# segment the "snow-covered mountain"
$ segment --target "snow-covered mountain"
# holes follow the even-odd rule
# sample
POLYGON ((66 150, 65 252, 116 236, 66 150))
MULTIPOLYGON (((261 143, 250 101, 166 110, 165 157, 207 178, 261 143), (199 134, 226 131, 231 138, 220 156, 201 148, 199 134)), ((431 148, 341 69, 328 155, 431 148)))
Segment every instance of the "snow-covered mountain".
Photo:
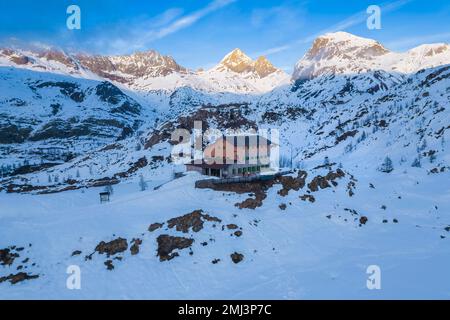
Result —
POLYGON ((277 87, 289 84, 289 76, 283 71, 274 67, 265 57, 261 56, 255 61, 249 57, 239 49, 235 49, 224 57, 220 63, 213 68, 205 72, 201 72, 200 75, 206 82, 211 83, 215 82, 225 90, 231 90, 234 92, 257 92, 261 93, 268 92, 277 87))
POLYGON ((1 249, 0 290, 0 297, 20 296, 25 288, 27 297, 45 296, 75 298, 77 294, 59 286, 66 274, 61 265, 78 264, 87 278, 82 297, 121 297, 125 289, 128 297, 163 298, 406 298, 448 298, 450 217, 450 60, 448 44, 424 45, 404 53, 391 52, 375 41, 340 32, 319 37, 295 68, 292 80, 262 57, 255 61, 236 49, 211 70, 192 72, 154 53, 132 58, 96 58, 89 63, 77 56, 64 54, 55 60, 24 51, 4 51, 0 61, 0 102, 2 178, 0 184, 1 249), (195 181, 203 177, 192 173, 175 179, 184 168, 171 162, 171 133, 177 128, 193 129, 194 121, 201 121, 205 129, 276 129, 280 131, 281 165, 296 171, 267 183, 224 186, 211 189, 195 188, 195 181), (380 292, 366 290, 366 266, 379 264, 386 279, 380 292), (34 154, 32 150, 49 146, 75 151, 71 157, 50 158, 34 154), (104 186, 115 187, 110 204, 98 204, 98 193, 104 186), (106 293, 105 286, 112 278, 117 285, 106 293), (53 238, 59 241, 50 254, 48 248, 53 238), (422 275, 413 283, 405 274, 422 275))
POLYGON ((374 40, 358 37, 345 32, 339 32, 326 34, 317 38, 309 50, 300 61, 296 64, 292 78, 295 80, 311 79, 319 76, 335 74, 354 74, 365 73, 371 71, 384 71, 392 73, 407 74, 416 72, 422 69, 429 68, 449 63, 450 59, 450 45, 443 43, 419 46, 404 53, 391 52, 378 42, 374 40))
MULTIPOLYGON (((317 37, 311 48, 297 64, 293 76, 296 81, 291 86, 287 75, 262 57, 254 61, 237 48, 226 55, 218 65, 209 70, 193 72, 178 65, 172 58, 163 56, 153 51, 120 57, 105 57, 82 55, 71 55, 48 49, 39 53, 21 50, 2 49, 1 68, 2 140, 5 145, 1 162, 10 172, 24 160, 36 163, 45 145, 65 146, 61 152, 65 154, 71 149, 71 158, 86 152, 95 152, 93 156, 85 160, 95 165, 97 157, 102 157, 104 145, 124 139, 125 143, 120 149, 128 155, 121 158, 127 159, 150 140, 153 135, 164 133, 163 137, 171 136, 167 130, 196 117, 212 122, 225 129, 229 110, 240 109, 240 124, 252 123, 254 127, 268 126, 282 129, 283 146, 295 149, 294 161, 306 162, 310 158, 322 159, 342 149, 342 144, 364 132, 364 140, 374 124, 386 127, 404 118, 405 124, 376 141, 396 141, 398 132, 415 131, 414 114, 408 113, 424 108, 420 122, 428 124, 427 131, 435 120, 440 122, 433 127, 442 139, 447 126, 441 117, 446 111, 446 98, 447 64, 450 60, 448 44, 424 45, 404 53, 392 53, 374 40, 361 38, 342 32, 317 37), (296 134, 304 135, 301 145, 290 140, 296 134), (429 110, 440 113, 440 117, 435 117, 429 110), (273 88, 266 93, 254 94, 268 89, 273 88), (383 119, 392 116, 395 120, 383 119)), ((408 157, 418 157, 411 141, 403 143, 409 146, 408 157)), ((420 145, 425 138, 423 131, 414 145, 420 145)), ((134 162, 146 154, 141 150, 134 162)), ((116 169, 106 165, 106 173, 116 169)))
POLYGON ((129 55, 117 56, 102 56, 76 53, 72 54, 53 48, 48 48, 36 50, 27 50, 6 48, 0 50, 0 65, 43 71, 52 72, 92 79, 104 79, 140 92, 162 91, 172 93, 179 88, 189 87, 202 92, 213 93, 259 94, 270 91, 276 87, 289 83, 289 76, 283 71, 274 67, 265 57, 259 57, 255 62, 238 49, 229 54, 215 67, 206 71, 193 71, 181 66, 170 56, 164 56, 153 50, 129 55))

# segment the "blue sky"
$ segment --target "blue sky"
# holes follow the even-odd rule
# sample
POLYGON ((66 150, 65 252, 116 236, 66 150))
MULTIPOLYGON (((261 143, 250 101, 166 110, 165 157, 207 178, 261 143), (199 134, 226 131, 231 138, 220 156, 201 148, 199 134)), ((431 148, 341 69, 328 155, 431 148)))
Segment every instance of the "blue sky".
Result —
POLYGON ((385 0, 381 2, 361 0, 278 0, 123 0, 23 0, 19 1, 2 1, 0 12, 0 41, 3 46, 17 43, 44 43, 70 49, 102 54, 122 54, 152 49, 174 57, 179 63, 190 68, 207 68, 217 63, 227 53, 237 47, 253 57, 264 53, 277 66, 290 71, 295 63, 310 46, 314 37, 325 32, 343 30, 362 36, 376 39, 392 50, 403 51, 423 43, 450 42, 450 3, 446 1, 422 0, 385 0), (382 8, 382 30, 368 30, 366 26, 366 8, 374 3, 382 8), (66 25, 66 9, 71 3, 81 7, 81 30, 67 30, 66 25))

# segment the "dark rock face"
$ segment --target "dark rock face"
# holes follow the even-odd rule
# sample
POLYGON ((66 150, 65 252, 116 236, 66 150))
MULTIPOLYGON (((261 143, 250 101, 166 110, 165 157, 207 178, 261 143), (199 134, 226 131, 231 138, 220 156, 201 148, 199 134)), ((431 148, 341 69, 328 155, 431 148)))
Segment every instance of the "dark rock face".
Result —
POLYGON ((111 255, 113 255, 123 251, 127 250, 128 246, 127 240, 122 238, 118 238, 116 239, 111 241, 106 243, 107 242, 102 241, 96 246, 95 251, 96 251, 100 254, 102 254, 106 253, 108 257, 111 255))
POLYGON ((337 179, 341 178, 345 176, 345 174, 341 169, 337 169, 336 172, 331 171, 324 177, 319 175, 319 176, 314 177, 312 181, 308 183, 308 187, 311 191, 315 192, 319 190, 319 186, 321 190, 322 189, 323 189, 331 187, 330 182, 334 185, 338 184, 334 181, 337 179))
POLYGON ((22 128, 24 127, 21 128, 16 125, 10 124, 12 125, 4 125, 2 124, 0 128, 0 144, 4 144, 21 143, 25 141, 29 136, 32 130, 33 129, 28 127, 22 128))
POLYGON ((218 191, 222 191, 235 192, 239 194, 248 193, 252 194, 253 198, 248 198, 242 202, 234 204, 235 206, 241 209, 247 208, 248 209, 255 209, 262 206, 264 200, 267 196, 266 191, 276 184, 282 184, 283 188, 278 193, 283 196, 286 196, 291 189, 297 191, 305 186, 305 181, 308 173, 304 171, 299 171, 297 177, 283 176, 277 177, 271 180, 258 180, 250 182, 241 183, 214 184, 207 181, 204 183, 196 183, 196 188, 209 188, 218 191))
POLYGON ((286 210, 286 206, 287 208, 286 204, 282 203, 284 204, 280 204, 279 207, 281 210, 286 210))
POLYGON ((289 107, 284 110, 275 112, 273 111, 266 111, 266 112, 262 114, 261 118, 263 122, 270 123, 274 123, 282 121, 285 119, 296 120, 301 117, 306 117, 306 118, 310 117, 314 114, 316 110, 307 110, 303 108, 299 108, 289 107))
POLYGON ((142 240, 140 239, 134 239, 131 241, 132 245, 130 248, 130 251, 132 255, 135 255, 139 253, 139 246, 142 244, 142 240))
POLYGON ((146 157, 145 156, 141 158, 140 158, 135 162, 131 164, 128 170, 123 172, 120 172, 114 175, 120 178, 125 178, 129 176, 137 171, 142 168, 143 168, 148 165, 148 161, 146 157))
POLYGON ((316 202, 315 201, 315 197, 311 195, 305 194, 299 197, 299 198, 304 201, 308 201, 312 203, 316 202))
POLYGON ((96 94, 99 98, 101 101, 106 102, 112 104, 118 104, 121 100, 121 99, 125 97, 124 93, 117 87, 112 84, 113 83, 107 82, 102 82, 102 83, 96 86, 96 94))
POLYGON ((53 49, 49 50, 45 50, 41 52, 37 53, 40 58, 44 57, 48 60, 51 60, 56 61, 70 68, 72 68, 79 71, 79 67, 76 61, 70 56, 69 56, 62 51, 53 49))
POLYGON ((195 211, 177 218, 173 218, 167 221, 169 229, 175 227, 177 231, 182 231, 183 233, 187 233, 191 227, 192 231, 196 232, 200 231, 203 227, 204 221, 217 222, 221 223, 221 220, 215 217, 213 217, 207 214, 204 214, 202 210, 195 210, 195 211))
POLYGON ((244 255, 240 253, 235 252, 229 256, 231 257, 231 258, 234 263, 236 264, 240 262, 244 259, 244 255))
POLYGON ((344 141, 349 137, 354 137, 358 132, 357 130, 354 130, 346 132, 340 136, 336 138, 336 144, 338 144, 340 142, 344 141))
POLYGON ((39 141, 49 139, 66 139, 75 137, 90 136, 105 136, 109 138, 123 139, 133 131, 132 128, 128 127, 125 123, 115 119, 104 119, 88 118, 82 121, 74 118, 69 120, 56 118, 50 121, 44 125, 29 137, 29 141, 39 141), (105 135, 107 129, 108 133, 105 135))
POLYGON ((74 256, 79 255, 83 252, 79 250, 76 250, 72 252, 71 256, 74 256))
POLYGON ((360 217, 359 221, 361 225, 365 225, 367 223, 368 219, 366 216, 361 216, 363 217, 360 217))
POLYGON ((103 56, 78 54, 76 57, 81 65, 102 77, 115 81, 126 83, 137 77, 152 77, 165 76, 174 72, 187 73, 188 70, 178 65, 172 57, 168 56, 164 56, 155 51, 150 51, 146 52, 141 52, 130 55, 111 57, 103 56), (116 75, 118 70, 122 75, 116 75))
POLYGON ((81 90, 80 89, 78 85, 74 83, 61 81, 60 82, 56 82, 46 81, 48 82, 43 82, 37 85, 36 88, 41 88, 54 87, 59 88, 61 93, 76 102, 79 103, 83 102, 85 98, 85 93, 81 90))
MULTIPOLYGON (((1 103, 4 107, 0 113, 0 144, 20 144, 30 142, 40 142, 46 140, 59 140, 51 142, 52 146, 43 146, 39 143, 31 143, 24 148, 20 146, 11 146, 15 152, 21 152, 24 160, 29 154, 33 157, 40 157, 44 162, 66 162, 88 151, 116 141, 125 139, 134 133, 142 123, 143 119, 139 116, 142 108, 137 101, 109 83, 103 83, 92 80, 81 80, 59 75, 46 75, 43 81, 40 72, 33 72, 40 76, 35 78, 19 68, 15 71, 21 78, 24 92, 31 91, 32 95, 5 99, 1 103), (66 155, 74 155, 70 159, 66 159, 66 155), (118 103, 113 104, 107 101, 118 103)), ((23 169, 42 170, 36 165, 34 169, 31 166, 23 169)), ((10 175, 23 174, 18 172, 10 175)))
POLYGON ((315 192, 319 190, 319 186, 322 189, 329 188, 330 186, 327 179, 324 177, 320 176, 316 176, 308 185, 308 187, 311 191, 315 192))
POLYGON ((22 56, 14 56, 10 57, 10 60, 16 64, 21 65, 25 65, 32 62, 30 58, 26 56, 20 55, 22 56))
POLYGON ((7 276, 1 277, 0 278, 0 283, 4 282, 5 281, 10 281, 11 284, 15 284, 19 282, 21 282, 25 280, 35 279, 39 277, 39 275, 36 275, 28 274, 24 272, 20 272, 16 274, 11 274, 7 276))
POLYGON ((239 237, 244 233, 242 231, 238 230, 234 232, 234 235, 238 237, 239 237))
POLYGON ((21 193, 34 191, 39 190, 44 190, 48 188, 44 186, 35 186, 27 184, 23 185, 9 184, 8 186, 7 184, 6 192, 9 193, 21 193))
POLYGON ((54 166, 58 165, 58 163, 41 163, 43 164, 31 165, 26 165, 19 167, 12 172, 11 175, 13 175, 26 174, 40 171, 54 166))
POLYGON ((267 196, 264 192, 260 191, 255 194, 255 198, 249 198, 240 203, 236 203, 236 206, 240 208, 241 209, 247 208, 248 209, 255 209, 258 207, 262 206, 262 203, 263 201, 267 196))
POLYGON ((113 266, 112 260, 106 260, 104 263, 104 264, 107 268, 107 270, 113 270, 114 268, 114 264, 113 266))
POLYGON ((149 232, 153 232, 153 231, 157 230, 157 229, 162 227, 164 223, 154 223, 150 225, 148 229, 149 232))
POLYGON ((111 109, 111 113, 115 113, 133 115, 139 115, 140 113, 140 105, 136 103, 133 103, 129 101, 125 101, 118 107, 111 109))
POLYGON ((169 122, 159 129, 152 132, 151 133, 146 140, 144 148, 148 149, 155 145, 164 141, 174 144, 180 143, 177 141, 171 141, 171 135, 174 130, 179 128, 186 129, 191 132, 194 127, 195 121, 201 121, 203 130, 205 131, 210 128, 210 123, 214 123, 217 124, 217 129, 258 129, 256 122, 250 120, 245 117, 239 109, 244 109, 248 106, 245 104, 231 104, 229 105, 219 105, 212 108, 202 107, 189 115, 180 117, 176 122, 169 122), (236 109, 232 110, 229 107, 236 106, 236 109))
POLYGON ((228 224, 227 227, 228 229, 233 230, 238 228, 239 227, 235 224, 228 224))
POLYGON ((194 239, 191 239, 182 237, 178 237, 166 235, 160 235, 157 239, 158 246, 157 253, 161 261, 166 261, 170 260, 179 255, 177 252, 171 252, 176 249, 181 250, 190 247, 194 241, 194 239))
POLYGON ((129 114, 136 115, 140 114, 141 108, 139 104, 132 100, 126 95, 116 86, 109 82, 103 82, 95 87, 97 97, 98 96, 101 101, 117 106, 113 108, 111 110, 112 113, 129 114))
POLYGON ((20 256, 16 253, 11 252, 11 250, 10 248, 0 249, 0 264, 4 266, 8 265, 8 266, 12 264, 14 262, 15 258, 19 257, 20 256))
POLYGON ((290 190, 294 190, 297 191, 305 186, 305 181, 307 176, 307 172, 303 171, 299 171, 297 176, 296 178, 289 176, 282 176, 278 178, 279 182, 281 183, 283 187, 278 193, 282 196, 286 196, 290 190))

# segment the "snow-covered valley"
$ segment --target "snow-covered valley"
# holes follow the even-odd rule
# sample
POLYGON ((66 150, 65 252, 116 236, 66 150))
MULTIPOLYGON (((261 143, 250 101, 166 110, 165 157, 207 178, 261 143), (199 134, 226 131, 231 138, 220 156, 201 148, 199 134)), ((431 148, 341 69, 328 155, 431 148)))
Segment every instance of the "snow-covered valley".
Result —
POLYGON ((89 189, 84 192, 75 191, 43 196, 1 194, 2 212, 1 222, 2 246, 13 245, 25 248, 11 266, 2 267, 3 274, 14 273, 19 264, 26 266, 25 271, 40 278, 16 284, 3 283, 0 292, 2 298, 80 298, 225 299, 268 298, 279 299, 332 298, 449 298, 450 238, 448 228, 450 205, 448 177, 432 177, 415 172, 396 174, 389 183, 382 174, 359 176, 355 195, 349 198, 344 183, 314 194, 316 202, 302 201, 299 197, 305 190, 291 191, 285 198, 277 194, 279 186, 270 189, 262 207, 257 209, 239 209, 233 205, 247 196, 193 188, 196 175, 180 178, 158 189, 140 192, 136 183, 124 183, 115 187, 112 202, 105 204, 98 204, 98 189, 89 189), (220 219, 220 223, 206 222, 200 231, 178 232, 165 226, 149 233, 149 225, 183 215, 198 209, 220 219), (158 244, 156 238, 161 234, 195 239, 191 247, 179 251, 180 256, 161 262, 156 255, 158 244), (134 237, 143 240, 138 254, 132 255, 129 249, 107 258, 105 254, 94 253, 91 260, 85 260, 101 240, 107 242, 120 237, 130 242, 134 237), (382 290, 368 290, 366 286, 366 267, 377 264, 382 269, 382 290), (81 290, 68 290, 66 286, 66 268, 77 264, 81 269, 81 290), (234 264, 229 256, 235 252, 245 255, 242 262, 234 264), (227 226, 235 223, 243 234, 237 238, 227 226), (109 258, 113 261, 114 269, 109 271, 103 263, 109 258), (369 220, 361 227, 359 220, 364 214, 369 220), (283 203, 288 204, 284 211, 278 207, 283 203), (79 255, 70 256, 76 250, 82 251, 79 255), (28 257, 29 263, 20 262, 28 257))
POLYGON ((152 52, 120 57, 101 57, 2 49, 0 62, 0 298, 75 299, 97 298, 202 299, 286 299, 343 298, 361 299, 450 298, 450 96, 450 46, 443 44, 422 46, 404 53, 390 52, 379 43, 340 32, 319 37, 296 66, 292 78, 270 64, 264 57, 254 61, 236 49, 211 70, 191 71, 177 64, 173 59, 152 52), (195 188, 195 182, 205 177, 171 161, 171 133, 178 128, 192 130, 195 121, 201 121, 204 129, 276 129, 280 134, 280 167, 293 172, 265 183, 256 182, 213 189, 195 188), (67 267, 75 265, 81 269, 81 290, 67 289, 67 267), (381 269, 381 290, 367 289, 367 268, 374 265, 381 269), (100 203, 99 192, 113 189, 110 202, 100 203))

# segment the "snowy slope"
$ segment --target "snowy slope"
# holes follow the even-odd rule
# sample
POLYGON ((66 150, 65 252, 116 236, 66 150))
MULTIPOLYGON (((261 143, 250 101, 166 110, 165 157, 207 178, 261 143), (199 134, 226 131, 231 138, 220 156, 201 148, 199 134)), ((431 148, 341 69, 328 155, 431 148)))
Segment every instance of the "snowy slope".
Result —
MULTIPOLYGON (((83 154, 51 167, 7 176, 0 180, 0 249, 8 248, 19 255, 10 265, 0 265, 0 277, 23 272, 40 277, 13 284, 7 280, 0 283, 0 298, 218 298, 237 299, 260 298, 292 299, 305 298, 449 298, 450 208, 450 64, 447 45, 425 45, 404 53, 392 53, 374 41, 342 33, 320 36, 297 66, 292 84, 263 60, 253 61, 238 49, 227 55, 218 66, 203 72, 174 72, 162 77, 145 77, 134 83, 135 88, 114 82, 122 91, 121 101, 135 101, 140 107, 137 115, 119 115, 123 122, 143 121, 132 134, 120 139, 113 135, 103 140, 100 147, 77 147, 83 154), (281 166, 305 171, 307 177, 296 191, 280 180, 260 190, 254 185, 247 190, 195 189, 194 184, 201 176, 191 173, 175 180, 174 173, 185 170, 172 162, 170 136, 175 128, 192 129, 194 121, 202 121, 205 128, 231 129, 268 128, 280 131, 281 166), (196 211, 201 209, 204 215, 200 230, 170 227, 170 220, 196 211), (177 238, 186 248, 172 251, 180 254, 167 261, 157 254, 165 235, 177 238), (65 286, 67 265, 79 265, 82 271, 82 290, 68 290, 65 286), (102 241, 107 242, 126 238, 127 248, 109 257, 94 250, 102 241), (366 267, 377 264, 382 270, 382 290, 367 290, 366 267), (114 191, 110 203, 100 204, 97 197, 106 185, 112 185, 114 191), (280 84, 264 93, 263 82, 275 80, 280 84), (142 239, 138 254, 132 254, 133 239, 142 239), (232 263, 233 253, 244 255, 242 262, 232 263), (257 202, 262 192, 265 196, 254 210, 247 204, 257 202), (163 222, 162 227, 148 232, 149 225, 163 222), (142 192, 142 179, 148 187, 142 192)), ((46 105, 35 97, 38 93, 45 102, 59 101, 63 106, 60 116, 66 120, 75 115, 72 93, 80 91, 102 117, 111 116, 111 103, 102 101, 94 90, 105 82, 7 67, 2 70, 2 110, 6 115, 31 120, 40 119, 46 105), (76 83, 79 89, 69 93, 51 86, 36 87, 45 81, 76 83), (35 91, 27 88, 34 83, 35 91)), ((26 142, 15 145, 17 156, 23 155, 30 144, 26 142)), ((99 141, 98 137, 85 137, 85 142, 99 141)), ((91 111, 86 109, 80 119, 88 118, 91 111)), ((290 175, 296 180, 298 170, 290 175)))
POLYGON ((40 165, 46 163, 59 163, 83 154, 88 151, 125 138, 134 134, 144 121, 151 123, 154 116, 151 109, 146 108, 111 83, 72 77, 58 74, 5 67, 0 67, 0 165, 3 171, 12 171, 26 163, 40 165))
POLYGON ((115 186, 112 202, 102 205, 98 204, 98 190, 74 191, 48 196, 12 195, 0 194, 2 215, 0 248, 13 245, 26 248, 11 266, 0 268, 2 274, 15 273, 19 265, 26 266, 25 272, 40 277, 13 285, 8 283, 0 283, 0 298, 5 299, 21 298, 120 299, 245 299, 366 298, 370 299, 389 298, 448 298, 449 238, 445 227, 449 220, 450 200, 448 187, 446 196, 436 197, 436 185, 447 185, 448 174, 436 179, 420 172, 412 174, 396 174, 395 179, 388 181, 381 173, 359 177, 356 196, 349 198, 343 185, 316 193, 316 203, 302 201, 298 197, 302 192, 292 192, 285 198, 277 194, 277 187, 270 190, 263 206, 254 212, 249 209, 239 210, 233 203, 245 199, 245 195, 194 189, 193 184, 198 176, 188 176, 167 184, 158 190, 139 192, 137 183, 115 186), (153 222, 163 222, 201 208, 208 214, 223 220, 219 223, 205 222, 202 231, 185 233, 164 227, 152 232, 146 230, 153 222), (191 247, 179 251, 179 256, 169 261, 159 261, 157 255, 157 237, 162 234, 195 239, 191 247), (90 260, 84 260, 102 240, 107 242, 119 237, 128 241, 128 250, 108 258, 105 254, 95 253, 90 260), (382 290, 368 290, 366 268, 370 265, 379 265, 382 271, 382 290), (66 268, 75 264, 81 268, 81 290, 67 290, 66 285, 66 268), (143 240, 137 255, 131 255, 130 247, 133 237, 143 240), (234 230, 227 230, 226 224, 236 224, 243 231, 240 237, 230 236, 234 230), (235 265, 229 255, 235 252, 243 254, 244 260, 235 265), (359 227, 360 214, 368 217, 368 223, 359 227), (113 261, 114 270, 108 270, 104 264, 109 259, 113 261), (282 203, 289 204, 284 212, 277 206, 282 203), (71 256, 75 250, 82 251, 79 255, 71 256), (357 210, 357 216, 346 209, 357 210), (368 188, 369 183, 374 184, 375 189, 368 188), (21 263, 27 257, 29 262, 21 263), (211 262, 220 259, 215 265, 211 262))

